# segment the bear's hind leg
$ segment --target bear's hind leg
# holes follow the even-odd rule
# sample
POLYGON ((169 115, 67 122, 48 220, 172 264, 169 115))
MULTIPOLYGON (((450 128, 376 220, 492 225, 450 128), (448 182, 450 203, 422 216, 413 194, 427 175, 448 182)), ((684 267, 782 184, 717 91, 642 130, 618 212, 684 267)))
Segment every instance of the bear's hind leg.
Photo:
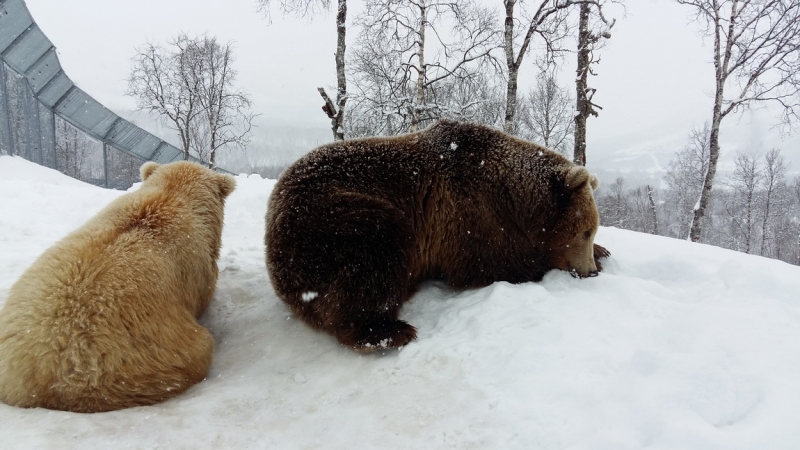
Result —
POLYGON ((361 320, 347 324, 343 323, 331 330, 340 343, 361 352, 371 352, 382 349, 402 347, 416 338, 416 328, 404 321, 396 319, 377 318, 361 320))
POLYGON ((416 337, 416 329, 407 323, 399 320, 398 315, 403 303, 407 301, 414 289, 410 284, 408 256, 412 242, 413 231, 408 218, 387 200, 357 193, 340 193, 327 205, 328 213, 327 220, 336 225, 327 229, 320 227, 317 237, 326 245, 326 252, 330 257, 322 282, 317 285, 321 295, 313 300, 312 307, 321 327, 335 336, 340 343, 360 351, 370 352, 383 348, 402 347, 416 337))

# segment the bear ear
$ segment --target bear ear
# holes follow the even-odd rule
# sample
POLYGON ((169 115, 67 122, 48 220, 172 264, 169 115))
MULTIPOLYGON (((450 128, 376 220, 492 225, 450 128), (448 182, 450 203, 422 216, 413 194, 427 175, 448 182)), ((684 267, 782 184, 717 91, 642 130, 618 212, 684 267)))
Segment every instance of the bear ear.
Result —
POLYGON ((590 183, 592 178, 594 178, 585 167, 576 165, 572 167, 567 171, 565 179, 565 188, 569 191, 573 191, 583 187, 586 183, 590 183))
POLYGON ((591 175, 589 181, 591 186, 593 190, 597 190, 597 189, 599 186, 599 181, 595 175, 591 175))
POLYGON ((236 181, 232 176, 224 174, 218 174, 218 183, 220 195, 223 199, 227 197, 233 192, 236 187, 236 181))
POLYGON ((141 166, 140 171, 141 180, 144 181, 152 175, 159 166, 159 164, 152 161, 148 161, 141 166))

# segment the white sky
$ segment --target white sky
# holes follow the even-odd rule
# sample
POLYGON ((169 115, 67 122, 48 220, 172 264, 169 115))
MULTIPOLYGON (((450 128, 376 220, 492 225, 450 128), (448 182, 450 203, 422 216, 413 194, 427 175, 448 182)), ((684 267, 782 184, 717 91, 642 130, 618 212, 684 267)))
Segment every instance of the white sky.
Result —
MULTIPOLYGON (((135 2, 116 0, 27 0, 27 4, 35 20, 58 49, 64 70, 79 86, 112 109, 135 109, 133 98, 123 96, 134 50, 148 41, 163 43, 183 30, 191 35, 205 32, 236 45, 239 86, 252 95, 256 109, 267 120, 327 129, 330 123, 321 110, 321 101, 315 87, 335 85, 334 59, 335 31, 333 14, 310 20, 282 16, 274 9, 271 25, 258 11, 256 0, 139 0, 135 2)), ((710 63, 710 48, 705 46, 697 24, 690 21, 691 9, 669 0, 628 0, 626 17, 616 14, 617 23, 590 85, 598 89, 594 101, 603 107, 599 118, 589 119, 589 166, 599 170, 638 169, 652 172, 666 167, 672 154, 684 144, 688 130, 710 118, 713 69, 710 63)), ((757 120, 728 118, 725 124, 729 131, 723 130, 723 171, 737 149, 763 152, 774 146, 781 146, 796 170, 800 166, 797 139, 782 143, 778 131, 769 131, 772 119, 763 112, 757 120)), ((535 71, 531 57, 523 68, 520 92, 526 91, 535 71)), ((348 20, 350 48, 358 31, 351 24, 361 2, 351 2, 348 20)), ((572 69, 564 69, 564 84, 572 81, 572 69)), ((497 5, 499 18, 501 0, 483 0, 497 5)))

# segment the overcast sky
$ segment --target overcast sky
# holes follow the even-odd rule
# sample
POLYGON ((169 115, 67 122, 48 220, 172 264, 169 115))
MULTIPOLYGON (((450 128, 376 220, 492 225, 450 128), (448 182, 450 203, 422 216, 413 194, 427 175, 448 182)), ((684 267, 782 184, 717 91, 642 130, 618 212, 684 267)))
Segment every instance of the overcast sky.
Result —
MULTIPOLYGON (((82 88, 112 109, 135 109, 134 99, 123 95, 134 49, 149 41, 162 44, 181 31, 192 35, 206 32, 224 42, 235 41, 240 87, 252 95, 256 110, 267 120, 328 129, 329 121, 321 111, 321 101, 316 86, 335 86, 334 57, 336 36, 333 13, 311 21, 283 16, 274 10, 271 23, 257 11, 257 0, 26 0, 34 19, 58 49, 59 58, 67 74, 82 88)), ((690 21, 691 9, 669 0, 627 0, 625 18, 616 10, 617 23, 590 85, 598 89, 594 101, 602 107, 599 118, 590 118, 588 128, 588 167, 607 171, 616 168, 655 171, 667 166, 670 156, 684 144, 689 129, 710 119, 713 78, 709 43, 705 43, 697 23, 690 21)), ((796 170, 800 165, 800 157, 796 138, 782 142, 779 132, 769 130, 773 118, 762 112, 756 118, 726 119, 727 135, 723 132, 723 159, 729 161, 739 148, 763 152, 774 146, 781 146, 796 170)), ((523 66, 521 91, 526 91, 535 71, 532 62, 523 66)), ((348 20, 349 26, 361 2, 351 2, 348 20)), ((573 79, 570 68, 561 75, 565 83, 573 79)), ((499 19, 501 0, 483 0, 488 4, 497 3, 499 19)), ((354 41, 356 30, 351 27, 348 42, 354 41)))

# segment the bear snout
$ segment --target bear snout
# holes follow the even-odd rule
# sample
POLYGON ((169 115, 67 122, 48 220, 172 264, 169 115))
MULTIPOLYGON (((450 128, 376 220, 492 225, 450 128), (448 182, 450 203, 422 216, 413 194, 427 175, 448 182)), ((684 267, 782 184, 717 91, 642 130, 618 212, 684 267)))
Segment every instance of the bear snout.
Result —
POLYGON ((599 275, 599 271, 595 269, 589 271, 584 274, 581 273, 576 269, 573 268, 569 270, 570 275, 575 278, 587 278, 596 277, 599 275))

